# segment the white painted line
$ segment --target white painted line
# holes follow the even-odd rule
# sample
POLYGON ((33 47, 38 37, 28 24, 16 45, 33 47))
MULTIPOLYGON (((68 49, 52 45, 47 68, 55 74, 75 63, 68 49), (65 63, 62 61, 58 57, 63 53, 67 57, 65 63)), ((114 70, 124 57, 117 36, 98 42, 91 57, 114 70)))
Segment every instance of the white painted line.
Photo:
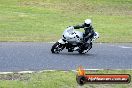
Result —
MULTIPOLYGON (((41 71, 26 71, 12 72, 0 72, 0 75, 4 74, 8 74, 19 73, 24 73, 22 74, 31 73, 40 73, 50 71, 50 72, 57 71, 67 72, 70 71, 77 72, 77 70, 43 70, 41 71)), ((132 70, 132 69, 85 69, 83 70, 89 71, 93 71, 106 70, 132 70)))
MULTIPOLYGON (((132 70, 132 69, 83 69, 86 71, 94 71, 107 70, 132 70)), ((77 70, 72 70, 73 72, 77 72, 77 70)))
MULTIPOLYGON (((83 69, 86 71, 93 71, 104 70, 108 70, 106 69, 83 69)), ((72 70, 73 72, 77 72, 77 70, 72 70)))
POLYGON ((36 71, 19 71, 21 72, 16 72, 19 73, 32 73, 36 71))
POLYGON ((125 46, 115 45, 110 45, 110 46, 122 48, 127 49, 132 48, 132 47, 125 46))
POLYGON ((0 72, 0 74, 12 74, 14 72, 0 72))
POLYGON ((57 43, 55 42, 47 42, 53 44, 53 43, 57 43))
POLYGON ((58 71, 56 70, 44 70, 40 71, 37 71, 40 73, 50 71, 50 72, 54 71, 58 71))
POLYGON ((121 48, 127 48, 125 49, 131 48, 132 48, 132 47, 122 46, 117 46, 121 48))

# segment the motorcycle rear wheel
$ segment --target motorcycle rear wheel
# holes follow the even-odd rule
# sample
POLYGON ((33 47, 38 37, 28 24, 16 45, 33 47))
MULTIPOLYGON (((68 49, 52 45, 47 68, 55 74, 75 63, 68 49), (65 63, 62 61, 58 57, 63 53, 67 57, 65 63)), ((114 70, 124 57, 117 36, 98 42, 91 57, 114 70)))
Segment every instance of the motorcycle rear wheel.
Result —
POLYGON ((84 53, 84 49, 80 49, 78 52, 80 53, 78 54, 84 54, 88 52, 92 47, 92 43, 90 43, 87 49, 88 49, 87 52, 84 53))

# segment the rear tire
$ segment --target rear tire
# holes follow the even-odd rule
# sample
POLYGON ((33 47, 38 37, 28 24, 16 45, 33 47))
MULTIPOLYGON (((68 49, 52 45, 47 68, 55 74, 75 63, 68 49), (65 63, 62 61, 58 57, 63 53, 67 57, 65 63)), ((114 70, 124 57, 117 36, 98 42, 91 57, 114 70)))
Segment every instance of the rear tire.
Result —
POLYGON ((52 46, 51 51, 53 53, 58 53, 64 49, 65 47, 65 45, 61 44, 58 42, 57 42, 52 46))
POLYGON ((81 54, 84 54, 88 52, 92 47, 92 42, 91 42, 88 47, 87 49, 89 50, 86 52, 84 52, 84 49, 82 49, 78 51, 80 55, 81 54))
POLYGON ((82 52, 85 50, 79 50, 79 52, 78 50, 79 54, 86 54, 82 52))

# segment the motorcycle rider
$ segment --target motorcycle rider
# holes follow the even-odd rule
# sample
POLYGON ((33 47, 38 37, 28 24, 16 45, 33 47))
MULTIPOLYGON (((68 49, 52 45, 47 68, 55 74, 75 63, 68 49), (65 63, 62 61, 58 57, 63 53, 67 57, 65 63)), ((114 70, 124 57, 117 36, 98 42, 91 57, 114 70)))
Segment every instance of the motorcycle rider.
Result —
POLYGON ((92 23, 91 19, 86 19, 83 24, 79 25, 73 26, 75 30, 76 29, 84 28, 85 32, 83 37, 84 37, 83 41, 83 45, 84 47, 88 47, 88 44, 91 43, 93 36, 94 38, 95 31, 94 33, 94 28, 92 27, 92 23), (88 41, 89 39, 89 43, 88 41))
POLYGON ((84 28, 85 31, 84 36, 84 42, 87 42, 89 38, 93 38, 93 37, 95 33, 93 27, 92 28, 92 23, 91 19, 86 19, 83 24, 79 25, 73 26, 75 30, 76 29, 84 28))

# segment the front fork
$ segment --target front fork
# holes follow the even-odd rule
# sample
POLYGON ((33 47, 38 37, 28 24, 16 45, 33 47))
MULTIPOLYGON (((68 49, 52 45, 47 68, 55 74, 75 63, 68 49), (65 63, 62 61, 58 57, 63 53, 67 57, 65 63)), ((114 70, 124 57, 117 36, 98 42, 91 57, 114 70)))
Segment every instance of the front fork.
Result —
POLYGON ((59 39, 58 42, 61 44, 65 44, 66 43, 63 39, 59 39))

